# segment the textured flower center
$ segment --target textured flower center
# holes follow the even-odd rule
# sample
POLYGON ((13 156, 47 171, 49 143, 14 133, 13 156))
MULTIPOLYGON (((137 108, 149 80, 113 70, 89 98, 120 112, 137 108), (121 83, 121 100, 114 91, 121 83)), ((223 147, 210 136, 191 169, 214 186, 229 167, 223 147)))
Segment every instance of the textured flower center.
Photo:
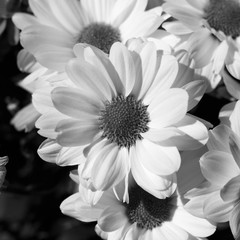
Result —
POLYGON ((99 127, 103 132, 103 136, 110 140, 110 142, 114 142, 120 147, 126 147, 128 148, 135 144, 137 139, 142 139, 140 134, 149 130, 147 125, 149 121, 149 116, 147 110, 147 106, 144 106, 141 101, 137 101, 133 96, 124 97, 121 95, 119 95, 110 102, 106 102, 105 109, 101 111, 99 121, 99 127))
POLYGON ((239 0, 209 0, 209 4, 206 6, 205 11, 205 18, 210 26, 212 28, 218 31, 222 31, 226 36, 230 36, 234 38, 238 37, 240 34, 240 4, 239 0))
POLYGON ((131 224, 136 223, 138 227, 146 229, 152 229, 161 225, 163 222, 171 220, 172 212, 175 208, 172 204, 172 198, 159 199, 148 193, 138 186, 137 185, 129 191, 129 204, 125 204, 126 208, 126 213, 131 224))
POLYGON ((116 28, 114 28, 110 25, 102 23, 92 23, 83 29, 81 32, 78 42, 82 43, 86 43, 94 46, 100 49, 106 53, 108 54, 112 45, 116 42, 121 41, 120 31, 116 28))

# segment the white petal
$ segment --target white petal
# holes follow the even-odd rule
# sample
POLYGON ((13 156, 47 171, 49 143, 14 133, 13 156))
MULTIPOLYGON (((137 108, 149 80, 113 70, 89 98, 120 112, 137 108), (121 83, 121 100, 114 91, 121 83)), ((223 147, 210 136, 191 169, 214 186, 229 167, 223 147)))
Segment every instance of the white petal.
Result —
POLYGON ((71 146, 71 147, 75 146, 79 146, 91 143, 98 132, 98 126, 96 121, 92 121, 68 120, 63 120, 59 122, 57 126, 56 131, 59 132, 57 139, 57 141, 60 145, 65 146, 71 146))
POLYGON ((172 221, 174 223, 188 232, 194 236, 199 237, 206 237, 214 233, 216 227, 211 224, 206 220, 205 219, 196 217, 192 215, 182 208, 178 207, 173 216, 172 221))
POLYGON ((233 203, 231 202, 224 202, 221 198, 219 192, 219 191, 215 193, 214 193, 204 201, 203 210, 205 216, 212 221, 216 222, 217 223, 221 222, 225 222, 229 221, 229 219, 231 212, 233 208, 233 203))
POLYGON ((40 113, 36 111, 36 110, 31 103, 17 112, 13 118, 11 120, 11 124, 19 131, 25 130, 25 132, 31 131, 34 128, 36 120, 40 117, 40 113))
POLYGON ((112 99, 112 93, 109 85, 107 81, 104 77, 104 76, 99 69, 87 62, 80 59, 74 59, 70 60, 66 67, 67 74, 74 83, 75 84, 81 89, 92 95, 94 95, 98 94, 99 98, 103 101, 110 100, 112 99))
POLYGON ((189 96, 188 109, 188 111, 195 107, 199 102, 203 96, 205 94, 207 85, 206 85, 204 80, 197 80, 189 83, 182 87, 187 91, 187 92, 189 96))
POLYGON ((237 203, 235 207, 233 208, 230 218, 229 222, 232 233, 234 237, 234 238, 238 240, 240 236, 240 203, 237 203))
POLYGON ((122 206, 119 204, 120 205, 112 206, 111 206, 105 210, 103 212, 98 222, 99 225, 103 231, 110 232, 114 231, 120 228, 125 225, 128 220, 125 214, 126 209, 124 208, 126 207, 122 206))
POLYGON ((199 121, 193 117, 189 116, 191 115, 186 115, 183 119, 178 122, 175 126, 177 128, 175 136, 174 135, 170 138, 166 140, 164 144, 168 144, 172 146, 176 146, 180 150, 191 150, 199 148, 203 146, 207 143, 208 139, 208 131, 204 124, 199 121))
POLYGON ((117 42, 111 47, 109 55, 110 60, 114 66, 125 88, 125 93, 123 95, 128 96, 132 90, 136 80, 136 75, 135 67, 132 56, 131 55, 126 47, 122 44, 117 42))
POLYGON ((126 21, 120 26, 120 31, 122 35, 123 42, 126 42, 128 39, 133 38, 142 37, 146 37, 153 33, 161 24, 163 20, 161 17, 154 13, 150 12, 143 12, 145 13, 140 13, 135 16, 133 17, 135 18, 130 18, 126 21))
POLYGON ((137 157, 136 149, 135 148, 131 148, 131 155, 130 153, 131 159, 131 171, 134 178, 138 185, 146 191, 158 198, 163 199, 163 198, 171 196, 175 190, 174 184, 174 176, 169 176, 163 177, 165 176, 160 176, 148 170, 137 157))
POLYGON ((71 148, 63 147, 58 144, 57 144, 55 140, 47 139, 39 146, 38 153, 41 158, 46 161, 52 163, 56 163, 57 165, 64 166, 68 166, 80 164, 85 161, 84 157, 83 156, 83 150, 85 146, 81 147, 73 147, 71 148))
POLYGON ((230 154, 228 153, 223 152, 219 151, 209 151, 201 157, 200 162, 202 172, 205 178, 212 183, 218 186, 222 186, 226 184, 230 179, 240 174, 240 172, 239 168, 234 160, 230 154))
POLYGON ((147 105, 153 99, 160 95, 162 91, 169 89, 172 85, 176 78, 178 71, 178 64, 177 60, 174 56, 170 55, 161 55, 159 54, 158 56, 161 60, 155 77, 150 88, 146 94, 144 101, 147 105))
POLYGON ((100 216, 102 212, 102 209, 95 207, 92 206, 83 201, 81 194, 82 193, 75 193, 63 201, 60 206, 62 213, 77 219, 81 221, 88 222, 92 222, 97 220, 100 216))
POLYGON ((171 222, 164 222, 161 227, 161 232, 166 236, 168 240, 174 239, 183 240, 188 240, 189 235, 185 230, 180 227, 179 227, 175 224, 171 222))
POLYGON ((129 162, 127 150, 124 148, 119 149, 119 147, 113 144, 108 144, 110 145, 105 146, 96 158, 92 170, 92 180, 94 187, 98 190, 103 190, 103 191, 115 186, 128 174, 129 168, 129 162))
POLYGON ((136 145, 136 156, 143 165, 145 167, 150 171, 158 175, 169 175, 175 172, 179 169, 181 160, 180 157, 178 150, 174 147, 163 147, 154 143, 151 142, 145 139, 142 140, 137 142, 136 145))
POLYGON ((195 67, 197 68, 201 68, 207 65, 210 61, 213 55, 215 50, 218 46, 219 45, 219 41, 215 39, 212 35, 210 31, 206 29, 203 29, 202 31, 196 32, 190 36, 189 41, 189 46, 190 44, 189 50, 191 54, 195 61, 195 67))
POLYGON ((156 96, 150 104, 147 110, 148 110, 150 117, 151 122, 150 120, 149 126, 153 128, 157 128, 157 129, 169 126, 176 123, 182 119, 185 115, 187 110, 188 95, 187 95, 186 91, 185 91, 181 89, 169 89, 156 96))
POLYGON ((188 3, 197 9, 201 10, 205 10, 204 9, 209 2, 209 0, 197 0, 199 1, 191 0, 186 0, 188 3))
POLYGON ((217 126, 214 129, 209 131, 209 140, 207 144, 209 150, 214 150, 226 152, 231 153, 230 151, 229 144, 229 137, 231 133, 231 129, 228 127, 224 125, 221 124, 217 126))
POLYGON ((228 202, 231 201, 235 201, 240 200, 240 187, 239 189, 240 183, 240 175, 237 176, 233 178, 228 182, 227 182, 221 190, 220 193, 220 195, 223 200, 224 201, 228 202))
POLYGON ((150 42, 146 44, 145 44, 141 50, 140 54, 141 60, 141 68, 137 69, 137 71, 141 71, 142 69, 142 80, 143 78, 141 93, 140 91, 139 99, 143 97, 146 93, 151 85, 156 74, 157 67, 157 50, 154 44, 150 42))
MULTIPOLYGON (((124 87, 122 83, 116 70, 112 64, 107 54, 95 47, 91 46, 92 47, 85 47, 83 51, 85 52, 80 55, 84 54, 85 60, 87 61, 98 68, 104 76, 111 88, 115 95, 122 92, 124 87)), ((77 48, 80 48, 81 44, 76 44, 73 51, 77 51, 77 48)))
POLYGON ((237 101, 233 111, 229 119, 230 121, 232 130, 240 137, 240 114, 239 116, 240 112, 240 101, 237 101))
POLYGON ((88 119, 95 119, 99 117, 99 111, 101 106, 101 102, 99 102, 99 100, 96 95, 91 96, 91 94, 86 92, 81 91, 80 89, 62 87, 58 87, 53 90, 51 94, 54 106, 62 113, 74 118, 81 119, 79 120, 88 119))

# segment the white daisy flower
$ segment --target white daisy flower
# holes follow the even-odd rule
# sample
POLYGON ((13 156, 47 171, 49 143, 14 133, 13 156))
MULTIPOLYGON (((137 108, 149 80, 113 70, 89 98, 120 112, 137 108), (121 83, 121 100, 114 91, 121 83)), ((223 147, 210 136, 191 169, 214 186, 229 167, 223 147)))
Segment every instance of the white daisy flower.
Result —
POLYGON ((147 0, 52 0, 30 0, 29 4, 34 15, 35 16, 23 13, 16 13, 13 17, 13 21, 21 31, 21 45, 36 57, 37 61, 47 68, 56 70, 63 71, 68 60, 74 57, 73 46, 77 43, 85 43, 90 44, 108 53, 112 44, 118 41, 125 43, 129 39, 135 37, 148 37, 157 30, 163 20, 161 16, 163 8, 159 7, 146 11, 147 0))
POLYGON ((181 200, 181 196, 178 191, 175 192, 167 198, 161 199, 155 197, 144 190, 132 181, 129 185, 129 202, 123 202, 121 198, 116 199, 116 195, 121 196, 124 189, 121 184, 118 186, 115 192, 111 189, 103 193, 100 199, 95 205, 92 205, 87 201, 97 196, 89 190, 80 185, 79 191, 63 201, 60 207, 63 213, 84 222, 97 221, 96 230, 97 234, 104 239, 111 240, 117 240, 140 239, 146 240, 159 239, 165 240, 180 239, 184 240, 197 239, 208 236, 214 233, 215 227, 206 220, 202 218, 195 217, 185 210, 181 200))
MULTIPOLYGON (((206 181, 198 188, 192 190, 185 196, 191 200, 187 204, 187 209, 197 216, 203 216, 215 223, 225 222, 229 221, 232 232, 236 240, 240 237, 240 228, 239 224, 240 214, 240 199, 239 195, 240 189, 240 153, 239 116, 238 121, 233 124, 233 130, 226 125, 220 125, 211 130, 210 133, 208 145, 209 151, 200 158, 200 164, 202 173, 207 181, 206 181)), ((234 114, 239 113, 239 104, 238 106, 238 111, 232 114, 232 121, 236 116, 234 114)))
MULTIPOLYGON (((132 169, 134 178, 141 185, 149 177, 151 182, 161 178, 166 182, 161 190, 166 189, 174 180, 171 174, 175 173, 180 168, 180 156, 178 150, 198 148, 205 144, 208 138, 208 132, 205 125, 186 112, 196 106, 204 92, 204 86, 200 80, 187 83, 188 75, 186 67, 180 72, 177 60, 173 55, 165 54, 161 51, 157 52, 154 43, 148 42, 136 46, 137 51, 130 51, 122 43, 114 43, 110 50, 109 57, 99 49, 88 47, 84 48, 80 45, 75 46, 74 50, 78 58, 71 59, 66 68, 66 73, 70 80, 69 87, 60 87, 54 88, 49 96, 49 90, 42 89, 32 97, 34 104, 42 115, 37 124, 45 135, 50 138, 42 144, 39 153, 44 158, 55 156, 62 150, 61 146, 76 152, 75 156, 79 156, 79 152, 83 152, 86 157, 84 164, 83 177, 89 181, 94 189, 105 190, 117 184, 128 175, 129 170, 132 169), (180 84, 182 88, 176 86, 180 84)), ((153 194, 160 197, 164 196, 153 186, 153 194)))
POLYGON ((214 73, 219 74, 225 65, 228 70, 235 78, 240 79, 240 54, 239 50, 240 46, 240 21, 239 17, 240 11, 240 5, 239 1, 233 0, 181 0, 177 1, 169 0, 165 0, 166 3, 162 5, 164 10, 178 20, 164 24, 164 28, 170 32, 179 35, 192 34, 188 40, 188 48, 196 63, 196 68, 201 68, 212 62, 214 73))

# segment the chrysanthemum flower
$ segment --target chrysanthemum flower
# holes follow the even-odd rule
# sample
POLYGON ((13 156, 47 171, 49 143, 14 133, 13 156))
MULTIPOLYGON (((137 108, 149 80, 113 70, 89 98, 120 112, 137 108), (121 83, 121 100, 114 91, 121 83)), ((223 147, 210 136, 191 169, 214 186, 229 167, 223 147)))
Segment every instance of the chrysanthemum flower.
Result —
POLYGON ((164 10, 178 20, 173 22, 167 23, 163 26, 168 31, 180 35, 191 34, 191 35, 188 41, 188 49, 191 53, 196 63, 196 67, 199 68, 205 66, 211 62, 213 63, 213 70, 217 75, 223 69, 225 65, 228 70, 235 78, 240 79, 240 54, 239 50, 240 44, 240 21, 239 17, 240 11, 240 5, 239 1, 233 0, 181 0, 177 1, 169 0, 165 0, 166 2, 163 6, 164 10))
MULTIPOLYGON (((202 172, 207 181, 202 184, 199 188, 192 190, 185 196, 191 200, 187 204, 187 208, 193 213, 198 216, 204 216, 208 219, 216 223, 229 221, 232 232, 236 240, 240 237, 240 228, 239 224, 240 214, 240 199, 239 195, 240 189, 240 147, 239 116, 234 115, 231 119, 239 120, 233 124, 233 130, 226 125, 220 125, 210 131, 210 133, 208 145, 209 151, 200 158, 200 163, 202 172)), ((239 115, 239 105, 237 112, 239 115)))
POLYGON ((112 44, 118 41, 125 43, 129 39, 135 37, 148 37, 160 26, 163 20, 161 17, 162 11, 161 6, 147 11, 145 11, 148 0, 80 0, 30 0, 29 4, 33 12, 34 16, 22 13, 18 13, 13 16, 13 20, 17 27, 22 30, 21 35, 21 43, 25 49, 34 55, 39 63, 48 68, 63 71, 68 60, 74 57, 73 50, 73 46, 77 43, 85 43, 90 44, 108 53, 112 44))
POLYGON ((97 221, 96 230, 97 234, 104 239, 111 240, 144 239, 143 240, 161 239, 165 240, 180 239, 184 240, 193 239, 197 239, 211 235, 215 231, 215 227, 206 220, 202 218, 195 217, 185 210, 182 202, 180 193, 177 191, 168 197, 163 199, 157 198, 150 194, 133 182, 129 183, 129 202, 123 202, 121 198, 115 196, 122 196, 121 191, 124 191, 124 187, 120 184, 114 193, 112 189, 103 193, 99 201, 94 205, 89 204, 88 200, 94 198, 95 194, 80 185, 79 191, 63 201, 60 207, 63 213, 84 222, 97 221))
MULTIPOLYGON (((82 151, 86 157, 86 162, 84 162, 83 177, 88 180, 93 188, 100 190, 104 190, 115 185, 128 175, 129 170, 132 169, 133 175, 137 182, 143 182, 148 179, 153 182, 161 177, 167 182, 173 182, 171 174, 175 173, 180 168, 180 157, 178 149, 195 149, 206 143, 208 136, 207 128, 199 121, 186 113, 198 103, 205 89, 202 81, 186 82, 189 76, 185 66, 183 70, 179 71, 178 63, 175 57, 156 50, 155 44, 148 42, 136 46, 135 51, 130 51, 122 43, 114 43, 110 50, 109 57, 104 53, 96 48, 76 46, 74 50, 78 58, 71 59, 66 68, 66 73, 72 83, 68 86, 54 88, 49 98, 49 89, 40 91, 33 96, 35 106, 43 115, 36 124, 49 139, 42 144, 39 153, 44 158, 58 154, 55 149, 69 148, 79 156, 82 151)), ((153 187, 156 196, 162 196, 160 190, 153 187)), ((163 184, 161 191, 167 187, 163 184)))

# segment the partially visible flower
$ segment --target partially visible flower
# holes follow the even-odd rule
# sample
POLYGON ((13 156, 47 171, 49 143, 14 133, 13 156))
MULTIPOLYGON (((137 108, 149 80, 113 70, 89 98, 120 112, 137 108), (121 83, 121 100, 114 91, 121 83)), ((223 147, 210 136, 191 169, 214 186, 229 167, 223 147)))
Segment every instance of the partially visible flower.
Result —
POLYGON ((46 97, 51 89, 43 90, 35 93, 33 98, 35 106, 43 114, 38 121, 37 124, 45 135, 50 138, 41 145, 39 152, 43 158, 48 158, 54 151, 54 156, 62 150, 59 146, 71 149, 73 155, 79 156, 82 151, 87 159, 84 163, 83 177, 88 180, 91 187, 100 190, 105 190, 116 185, 127 176, 130 169, 139 185, 146 186, 146 179, 153 183, 162 181, 161 190, 152 183, 151 188, 151 193, 160 198, 164 196, 164 192, 174 181, 172 175, 180 168, 180 156, 178 150, 195 149, 206 143, 208 136, 207 128, 199 121, 186 113, 198 103, 205 89, 202 81, 188 81, 186 68, 181 72, 175 56, 158 51, 153 43, 147 42, 135 46, 136 50, 129 51, 122 43, 114 43, 108 56, 98 49, 76 45, 74 50, 78 58, 73 59, 67 64, 66 72, 71 82, 69 86, 54 88, 48 99, 46 97))
POLYGON ((210 235, 214 233, 215 227, 206 220, 202 218, 195 217, 186 211, 182 202, 180 193, 176 191, 171 195, 163 199, 157 198, 147 192, 135 183, 130 177, 129 190, 129 201, 124 202, 121 197, 124 190, 122 183, 118 185, 115 192, 111 189, 103 193, 100 199, 95 205, 91 205, 88 201, 89 197, 93 198, 96 194, 80 185, 79 191, 63 201, 60 207, 63 213, 84 222, 98 221, 95 230, 103 239, 112 240, 143 239, 143 240, 160 239, 180 239, 185 240, 192 239, 196 240, 210 235))
MULTIPOLYGON (((55 74, 55 72, 51 71, 37 63, 35 59, 32 54, 31 54, 24 49, 18 53, 17 61, 18 67, 21 71, 26 73, 30 73, 28 76, 18 83, 18 85, 27 91, 31 93, 32 93, 37 89, 47 83, 44 82, 45 78, 55 74)), ((17 112, 11 121, 11 124, 19 131, 25 130, 27 132, 33 129, 35 125, 36 120, 38 119, 40 115, 34 107, 32 103, 29 103, 29 104, 17 112)))
POLYGON ((6 165, 8 162, 8 157, 6 156, 2 157, 0 157, 0 188, 2 188, 5 178, 7 170, 6 169, 6 165))
POLYGON ((185 196, 191 200, 187 204, 187 208, 197 216, 204 216, 208 219, 216 223, 225 222, 230 221, 230 227, 236 240, 240 237, 240 227, 239 223, 240 219, 240 154, 239 116, 232 129, 225 125, 219 125, 210 131, 209 141, 207 145, 210 150, 200 158, 200 162, 202 173, 207 180, 198 188, 192 190, 185 196))
POLYGON ((166 2, 163 6, 164 11, 165 11, 179 21, 164 22, 163 26, 166 30, 174 34, 183 36, 188 34, 189 38, 187 41, 187 49, 191 54, 195 62, 195 68, 201 68, 211 64, 212 70, 215 75, 222 74, 225 66, 232 76, 240 80, 240 50, 239 52, 240 44, 240 28, 239 21, 240 5, 238 1, 232 0, 201 0, 197 1, 181 0, 177 1, 165 0, 166 2))
POLYGON ((22 13, 18 13, 13 16, 13 20, 16 25, 21 31, 21 42, 24 48, 25 48, 36 57, 37 61, 47 68, 56 70, 63 71, 68 60, 74 57, 73 46, 77 43, 85 43, 90 44, 108 53, 112 44, 119 41, 125 43, 129 39, 136 37, 148 37, 157 30, 163 20, 161 16, 163 10, 159 7, 146 11, 145 10, 148 0, 119 0, 115 1, 109 0, 52 0, 30 0, 29 4, 33 12, 34 16, 22 13))

